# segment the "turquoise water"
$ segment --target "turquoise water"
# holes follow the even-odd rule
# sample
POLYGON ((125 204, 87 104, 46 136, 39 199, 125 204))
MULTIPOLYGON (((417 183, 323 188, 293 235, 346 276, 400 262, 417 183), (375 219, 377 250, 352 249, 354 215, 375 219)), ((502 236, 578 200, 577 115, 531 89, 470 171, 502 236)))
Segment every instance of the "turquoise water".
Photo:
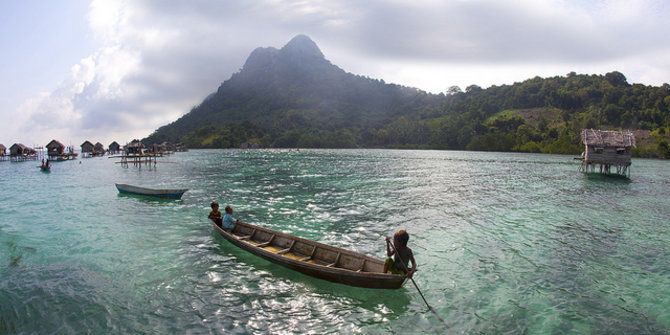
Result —
POLYGON ((41 173, 36 162, 0 162, 0 334, 89 333, 135 334, 150 333, 274 333, 349 333, 382 334, 393 333, 666 334, 670 333, 670 186, 670 161, 634 159, 630 180, 583 176, 571 156, 500 153, 370 150, 195 150, 162 158, 155 168, 122 167, 106 157, 54 163, 51 173, 41 173), (206 218, 211 200, 232 205, 241 220, 383 258, 385 237, 400 228, 406 228, 419 266, 415 281, 434 310, 447 322, 447 330, 427 308, 411 281, 399 290, 373 290, 349 287, 303 276, 239 250, 217 235, 206 218), (113 185, 118 182, 158 188, 190 188, 180 201, 120 195, 113 185))

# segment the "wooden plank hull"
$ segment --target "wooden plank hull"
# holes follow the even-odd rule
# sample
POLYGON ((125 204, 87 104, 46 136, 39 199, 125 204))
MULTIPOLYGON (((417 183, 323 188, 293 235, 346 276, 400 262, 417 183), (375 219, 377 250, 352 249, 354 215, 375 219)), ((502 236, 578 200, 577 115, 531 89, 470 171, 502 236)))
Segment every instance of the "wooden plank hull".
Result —
POLYGON ((153 189, 147 188, 131 185, 126 184, 122 184, 116 183, 116 187, 120 193, 129 194, 148 196, 163 198, 176 199, 180 199, 182 196, 188 189, 153 189))
POLYGON ((405 280, 405 276, 383 273, 383 261, 366 255, 348 250, 327 245, 277 231, 245 223, 239 222, 231 232, 222 229, 213 223, 217 232, 233 244, 242 249, 275 263, 310 276, 334 282, 357 287, 385 289, 396 289, 401 288, 405 280))

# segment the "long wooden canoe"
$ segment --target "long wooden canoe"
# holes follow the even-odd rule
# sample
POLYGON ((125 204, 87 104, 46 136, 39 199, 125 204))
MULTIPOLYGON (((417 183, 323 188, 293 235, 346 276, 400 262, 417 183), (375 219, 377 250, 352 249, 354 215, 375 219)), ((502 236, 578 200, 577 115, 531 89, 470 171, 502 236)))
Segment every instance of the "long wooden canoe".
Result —
POLYGON ((116 187, 120 193, 142 195, 155 197, 176 199, 180 199, 182 196, 188 189, 154 189, 141 187, 132 185, 115 183, 116 187))
POLYGON ((399 289, 405 281, 405 276, 382 272, 384 261, 356 252, 324 244, 277 231, 241 222, 237 222, 231 231, 223 230, 213 222, 215 230, 230 242, 238 247, 270 261, 307 275, 337 283, 366 288, 391 289, 399 289))

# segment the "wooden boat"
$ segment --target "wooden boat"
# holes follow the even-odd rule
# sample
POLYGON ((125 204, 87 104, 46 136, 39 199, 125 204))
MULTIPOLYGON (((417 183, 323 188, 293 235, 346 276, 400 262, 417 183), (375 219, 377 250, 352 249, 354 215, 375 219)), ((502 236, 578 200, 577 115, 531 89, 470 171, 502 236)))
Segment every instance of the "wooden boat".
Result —
POLYGON ((236 223, 234 228, 230 231, 222 229, 213 222, 215 229, 230 242, 238 247, 270 261, 307 275, 337 283, 366 288, 391 289, 399 289, 405 281, 405 276, 382 272, 384 261, 356 252, 328 245, 269 229, 241 222, 236 223))
POLYGON ((39 167, 42 172, 50 172, 50 166, 48 165, 42 165, 40 166, 39 167))
POLYGON ((78 155, 78 153, 74 153, 70 152, 71 153, 64 153, 57 156, 55 160, 59 162, 70 160, 75 160, 78 155))
POLYGON ((154 197, 176 199, 180 199, 182 196, 188 189, 155 189, 147 188, 125 184, 115 183, 116 187, 120 193, 129 194, 141 195, 154 197))

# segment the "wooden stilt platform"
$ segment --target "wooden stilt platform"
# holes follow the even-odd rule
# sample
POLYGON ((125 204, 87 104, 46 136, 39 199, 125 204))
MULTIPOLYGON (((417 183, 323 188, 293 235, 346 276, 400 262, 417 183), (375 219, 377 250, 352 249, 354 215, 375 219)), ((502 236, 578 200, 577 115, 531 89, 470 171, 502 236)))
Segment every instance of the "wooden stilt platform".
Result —
POLYGON ((130 155, 114 156, 109 158, 118 158, 122 159, 116 164, 121 164, 122 167, 128 167, 132 164, 134 166, 140 167, 144 165, 144 166, 155 167, 157 164, 157 159, 158 155, 152 154, 142 154, 138 155, 130 155))

